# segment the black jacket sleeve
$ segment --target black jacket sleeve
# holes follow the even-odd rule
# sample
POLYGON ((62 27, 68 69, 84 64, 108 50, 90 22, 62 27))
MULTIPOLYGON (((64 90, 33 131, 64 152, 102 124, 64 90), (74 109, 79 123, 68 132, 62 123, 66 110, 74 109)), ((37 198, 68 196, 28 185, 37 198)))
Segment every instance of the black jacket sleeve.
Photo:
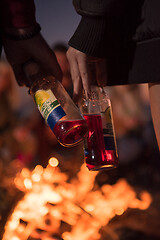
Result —
POLYGON ((81 15, 92 16, 96 17, 95 16, 105 17, 108 13, 112 12, 112 9, 114 9, 114 11, 119 10, 120 1, 121 2, 123 1, 121 0, 73 0, 73 4, 75 8, 75 10, 81 15))
POLYGON ((69 45, 74 48, 90 56, 103 58, 106 54, 105 55, 106 39, 106 19, 102 19, 95 17, 85 17, 83 16, 75 32, 69 42, 69 45))
POLYGON ((88 55, 96 57, 105 57, 106 53, 105 52, 107 37, 107 24, 108 18, 116 16, 120 14, 122 2, 124 0, 73 0, 73 4, 77 13, 81 15, 82 17, 80 22, 74 34, 70 40, 69 45, 78 50, 87 54, 88 55))

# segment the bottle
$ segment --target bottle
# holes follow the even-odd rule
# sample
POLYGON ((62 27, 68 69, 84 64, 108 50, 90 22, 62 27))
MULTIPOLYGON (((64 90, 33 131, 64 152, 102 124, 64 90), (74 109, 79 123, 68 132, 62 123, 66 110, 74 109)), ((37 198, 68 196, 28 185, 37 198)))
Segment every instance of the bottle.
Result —
POLYGON ((88 100, 84 95, 80 102, 79 106, 82 113, 87 122, 89 128, 89 132, 84 147, 85 160, 87 168, 91 170, 110 169, 118 166, 118 157, 116 144, 115 133, 113 124, 111 104, 110 98, 107 95, 103 88, 96 86, 91 86, 91 95, 88 100))
POLYGON ((51 75, 44 73, 44 71, 41 71, 39 66, 36 62, 32 61, 28 61, 24 66, 24 71, 30 83, 30 93, 34 100, 41 114, 57 138, 61 145, 68 147, 76 145, 84 139, 88 132, 88 127, 84 118, 77 106, 74 103, 60 82, 51 75))

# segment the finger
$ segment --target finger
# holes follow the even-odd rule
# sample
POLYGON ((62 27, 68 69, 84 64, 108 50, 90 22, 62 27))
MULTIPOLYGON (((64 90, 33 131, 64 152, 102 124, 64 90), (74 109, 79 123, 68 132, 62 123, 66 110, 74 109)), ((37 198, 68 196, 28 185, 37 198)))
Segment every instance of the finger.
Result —
POLYGON ((93 62, 88 61, 88 68, 87 66, 89 81, 90 85, 97 85, 96 74, 96 64, 93 62))
POLYGON ((96 62, 96 78, 98 86, 102 87, 107 85, 107 64, 106 59, 101 59, 103 60, 100 60, 96 62))
POLYGON ((62 81, 62 72, 57 60, 57 59, 54 53, 49 49, 48 54, 46 51, 42 60, 41 58, 40 60, 44 67, 46 71, 51 73, 57 80, 62 81))
POLYGON ((86 97, 88 98, 91 92, 90 83, 89 73, 89 69, 88 64, 86 58, 82 55, 81 54, 78 58, 78 64, 80 75, 82 82, 83 88, 85 92, 86 97))
POLYGON ((73 99, 76 103, 80 97, 82 93, 82 82, 79 70, 77 61, 76 60, 72 60, 71 62, 70 60, 70 67, 71 75, 73 83, 73 99))
POLYGON ((24 85, 28 87, 32 86, 31 85, 31 82, 27 78, 23 70, 23 68, 21 64, 15 64, 17 65, 12 65, 12 68, 17 82, 19 86, 24 86, 24 85))

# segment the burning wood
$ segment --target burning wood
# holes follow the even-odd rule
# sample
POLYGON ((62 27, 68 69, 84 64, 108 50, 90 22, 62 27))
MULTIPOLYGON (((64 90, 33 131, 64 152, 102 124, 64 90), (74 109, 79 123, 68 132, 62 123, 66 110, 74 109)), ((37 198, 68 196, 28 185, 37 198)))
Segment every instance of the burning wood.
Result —
POLYGON ((56 239, 73 240, 96 240, 100 239, 100 235, 99 231, 103 226, 107 225, 110 220, 117 215, 121 215, 129 208, 138 208, 142 210, 147 209, 151 202, 151 197, 149 193, 145 192, 141 192, 141 199, 138 199, 134 190, 124 179, 119 179, 116 184, 112 185, 104 184, 101 188, 95 187, 95 182, 96 172, 89 172, 84 165, 82 167, 76 178, 73 179, 69 182, 66 174, 62 173, 58 167, 58 160, 54 158, 51 158, 46 169, 39 165, 32 171, 24 168, 21 172, 15 179, 15 183, 18 189, 19 189, 25 193, 24 198, 18 203, 6 225, 3 240, 31 240, 35 239, 52 240, 56 239))

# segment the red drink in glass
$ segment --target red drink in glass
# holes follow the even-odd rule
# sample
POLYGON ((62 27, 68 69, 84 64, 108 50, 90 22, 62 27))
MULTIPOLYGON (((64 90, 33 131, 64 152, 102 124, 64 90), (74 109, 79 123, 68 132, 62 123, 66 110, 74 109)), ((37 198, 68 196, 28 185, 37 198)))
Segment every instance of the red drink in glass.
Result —
POLYGON ((103 134, 102 122, 101 115, 99 114, 85 114, 84 117, 85 118, 89 128, 89 134, 88 132, 87 142, 85 150, 85 158, 86 164, 89 170, 97 170, 104 169, 108 168, 108 169, 117 167, 118 163, 118 159, 115 146, 114 136, 106 135, 108 134, 103 134))
POLYGON ((67 121, 59 121, 54 127, 53 131, 57 138, 60 142, 62 145, 66 146, 72 145, 72 146, 77 144, 84 140, 84 137, 86 137, 88 133, 88 125, 87 125, 85 120, 69 120, 71 121, 65 120, 67 121))

